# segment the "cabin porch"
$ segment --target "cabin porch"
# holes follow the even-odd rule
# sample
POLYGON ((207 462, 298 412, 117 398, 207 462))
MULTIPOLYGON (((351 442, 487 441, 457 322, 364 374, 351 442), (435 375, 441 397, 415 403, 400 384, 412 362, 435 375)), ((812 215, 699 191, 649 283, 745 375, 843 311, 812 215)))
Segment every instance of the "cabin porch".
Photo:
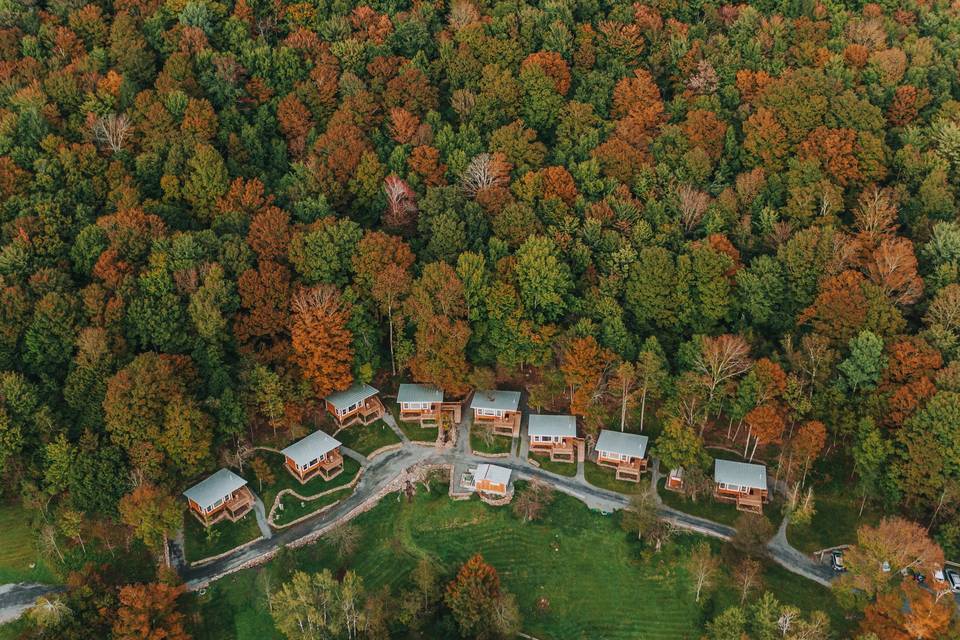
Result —
POLYGON ((630 458, 626 460, 613 458, 609 458, 599 453, 597 459, 597 465, 616 469, 616 479, 633 482, 639 482, 642 474, 647 470, 647 458, 630 458))
POLYGON ((503 416, 485 415, 475 411, 474 422, 480 425, 485 425, 490 427, 493 431, 495 435, 499 435, 511 437, 518 437, 520 429, 520 420, 521 414, 518 412, 505 412, 503 416))
POLYGON ((204 513, 197 504, 190 500, 189 504, 191 513, 207 528, 225 519, 235 522, 242 518, 252 509, 254 502, 253 494, 248 487, 244 486, 232 493, 229 499, 218 506, 204 513))
POLYGON ((443 402, 441 403, 432 403, 429 408, 406 408, 402 403, 400 407, 400 420, 406 422, 418 423, 423 427, 437 427, 443 415, 448 415, 455 424, 461 422, 461 404, 457 402, 443 402))
POLYGON ((337 449, 326 454, 323 459, 319 460, 316 464, 305 469, 298 469, 296 464, 291 460, 288 457, 285 462, 285 467, 301 484, 305 484, 315 478, 319 477, 325 481, 331 480, 339 475, 343 470, 343 458, 341 452, 337 449))
POLYGON ((535 441, 532 437, 529 449, 530 453, 548 454, 552 462, 576 462, 576 450, 573 438, 563 438, 560 442, 550 441, 535 441))
POLYGON ((378 397, 374 396, 367 399, 351 412, 339 416, 335 411, 333 414, 339 426, 343 428, 356 424, 369 425, 383 417, 385 410, 384 406, 378 397))
POLYGON ((763 510, 763 505, 767 500, 768 496, 766 491, 758 489, 742 487, 740 488, 728 488, 721 485, 717 485, 714 495, 717 500, 724 502, 733 502, 736 506, 737 510, 761 514, 763 510))

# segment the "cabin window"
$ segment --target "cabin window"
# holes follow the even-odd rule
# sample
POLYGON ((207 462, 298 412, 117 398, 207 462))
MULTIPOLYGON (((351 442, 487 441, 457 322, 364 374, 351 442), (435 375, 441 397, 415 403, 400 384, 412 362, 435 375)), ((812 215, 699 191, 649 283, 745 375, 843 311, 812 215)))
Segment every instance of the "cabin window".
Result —
POLYGON ((211 509, 214 509, 220 506, 224 501, 224 499, 222 498, 220 499, 219 499, 212 505, 211 509))
POLYGON ((478 415, 497 417, 503 417, 503 411, 494 409, 477 409, 478 415))
POLYGON ((302 468, 306 469, 309 468, 315 465, 319 462, 319 459, 315 458, 302 468))

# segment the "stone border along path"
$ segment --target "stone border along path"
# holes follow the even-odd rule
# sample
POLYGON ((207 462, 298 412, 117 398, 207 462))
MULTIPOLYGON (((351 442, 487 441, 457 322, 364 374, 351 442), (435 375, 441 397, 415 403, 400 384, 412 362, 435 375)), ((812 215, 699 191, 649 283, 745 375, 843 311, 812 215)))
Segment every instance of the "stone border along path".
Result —
MULTIPOLYGON (((457 447, 441 449, 417 446, 404 437, 402 447, 364 465, 364 473, 353 494, 330 509, 274 534, 274 536, 203 567, 181 567, 181 574, 190 589, 200 588, 228 574, 269 560, 280 546, 300 546, 316 539, 326 531, 349 520, 372 507, 386 494, 403 488, 405 482, 398 482, 426 467, 460 469, 484 463, 490 458, 474 455, 468 447, 469 416, 458 427, 457 447)), ((560 476, 533 465, 514 455, 498 460, 497 464, 511 469, 518 479, 536 479, 585 503, 588 507, 608 512, 624 508, 629 504, 629 496, 590 485, 579 472, 575 477, 560 476)), ((789 571, 828 587, 834 575, 830 567, 818 563, 789 544, 785 535, 787 521, 785 518, 775 537, 767 543, 769 558, 789 571)), ((658 500, 660 517, 678 528, 729 541, 734 534, 734 528, 670 508, 658 500)), ((651 468, 651 488, 656 486, 658 465, 655 461, 651 468)))
MULTIPOLYGON (((177 566, 189 590, 197 590, 229 574, 267 562, 284 546, 297 547, 312 543, 337 526, 372 508, 387 494, 404 489, 406 483, 420 480, 428 470, 448 467, 451 472, 490 461, 469 451, 469 428, 472 421, 468 412, 458 427, 454 447, 439 448, 414 444, 398 427, 388 411, 383 419, 401 438, 402 446, 371 461, 353 452, 344 452, 360 461, 364 471, 354 493, 331 508, 274 533, 271 538, 262 538, 253 544, 233 551, 200 567, 177 566)), ((497 464, 511 469, 518 479, 542 481, 555 489, 580 500, 591 508, 609 512, 629 506, 629 496, 594 486, 586 482, 579 468, 576 477, 561 476, 536 467, 517 455, 523 452, 523 441, 520 437, 520 447, 513 446, 514 456, 499 459, 497 464)), ((770 559, 789 571, 824 586, 830 586, 834 573, 829 566, 817 563, 790 545, 786 538, 787 517, 767 546, 770 559)), ((19 583, 0 586, 0 620, 16 618, 39 596, 63 589, 55 586, 19 583)), ((657 494, 659 516, 678 528, 729 541, 734 533, 733 528, 662 505, 657 494)), ((651 465, 651 486, 654 491, 658 477, 658 460, 651 465)))

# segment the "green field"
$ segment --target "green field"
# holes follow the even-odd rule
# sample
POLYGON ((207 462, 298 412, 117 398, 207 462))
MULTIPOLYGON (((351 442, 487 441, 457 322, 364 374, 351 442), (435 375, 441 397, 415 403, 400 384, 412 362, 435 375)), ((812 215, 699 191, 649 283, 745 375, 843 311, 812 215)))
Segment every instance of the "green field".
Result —
POLYGON ((814 487, 814 497, 815 513, 809 525, 803 526, 789 525, 787 531, 788 540, 793 546, 807 553, 830 547, 856 542, 856 532, 858 527, 864 524, 877 524, 881 515, 867 503, 861 517, 860 513, 861 499, 853 488, 832 484, 814 487))
POLYGON ((188 510, 184 515, 184 553, 188 561, 193 562, 221 554, 260 537, 261 533, 257 525, 255 515, 252 511, 237 522, 231 522, 225 519, 209 528, 214 532, 214 538, 208 538, 207 529, 188 510))
POLYGON ((0 640, 14 640, 20 637, 21 634, 27 630, 30 627, 24 617, 17 620, 6 624, 0 625, 0 640))
MULTIPOLYGON (((687 498, 681 493, 664 489, 665 478, 661 478, 658 484, 658 492, 664 504, 675 509, 700 517, 731 526, 735 525, 737 518, 744 512, 738 511, 734 503, 716 501, 711 495, 701 497, 695 502, 687 498)), ((782 504, 778 499, 764 505, 763 513, 771 522, 776 530, 783 518, 782 509, 782 504)))
POLYGON ((365 456, 382 447, 400 443, 400 440, 396 433, 382 420, 378 420, 370 425, 355 424, 338 432, 335 438, 347 447, 356 451, 365 456))
POLYGON ((283 509, 275 512, 273 523, 283 525, 295 521, 324 507, 340 501, 352 494, 353 490, 349 488, 345 488, 310 501, 304 501, 289 494, 285 494, 281 499, 283 509))
POLYGON ((397 420, 397 425, 406 437, 415 442, 428 442, 432 443, 437 441, 437 427, 422 427, 415 422, 402 422, 399 417, 400 411, 394 411, 393 417, 397 420))
POLYGON ((594 486, 601 488, 618 492, 624 494, 636 494, 648 490, 650 486, 650 480, 648 475, 641 475, 639 483, 630 482, 616 479, 616 471, 610 468, 602 467, 588 460, 584 467, 584 476, 587 482, 594 486))
POLYGON ((470 446, 472 450, 479 453, 494 454, 511 453, 513 445, 513 439, 505 436, 493 436, 492 438, 486 437, 487 427, 478 427, 471 424, 470 433, 470 446))
MULTIPOLYGON (((290 489, 302 496, 309 496, 316 495, 330 489, 347 485, 353 480, 360 468, 360 463, 344 454, 343 459, 343 472, 331 480, 326 481, 319 477, 314 478, 305 484, 301 484, 285 467, 283 455, 265 451, 259 451, 257 455, 262 457, 270 464, 275 480, 272 484, 264 486, 260 495, 268 515, 279 492, 285 489, 290 489)), ((259 485, 253 473, 247 467, 245 475, 252 489, 259 490, 259 485)))
MULTIPOLYGON (((363 533, 356 553, 348 562, 339 561, 332 547, 322 540, 261 568, 244 571, 217 581, 197 602, 205 621, 195 636, 199 640, 253 640, 281 638, 272 627, 263 587, 268 581, 274 591, 283 580, 283 572, 294 568, 309 571, 354 569, 364 578, 368 591, 387 586, 395 593, 407 586, 408 574, 419 557, 433 557, 448 575, 476 551, 497 568, 506 586, 517 596, 523 616, 523 631, 543 640, 577 640, 582 638, 692 640, 699 638, 706 612, 733 604, 733 593, 721 583, 714 603, 703 608, 694 603, 681 562, 691 545, 701 539, 682 534, 651 560, 641 558, 641 545, 618 527, 618 517, 596 514, 574 499, 559 493, 541 522, 523 523, 507 508, 490 507, 476 500, 450 501, 444 487, 437 487, 432 494, 418 494, 412 503, 388 499, 353 522, 363 533), (541 597, 550 602, 546 610, 537 610, 536 603, 541 597)), ((767 572, 767 586, 785 600, 838 614, 830 591, 773 568, 767 572)))
POLYGON ((31 515, 20 506, 0 505, 0 584, 27 581, 32 582, 55 583, 57 579, 38 550, 37 538, 31 526, 31 515))
POLYGON ((571 477, 576 476, 577 468, 577 464, 568 462, 551 461, 548 454, 530 454, 529 459, 535 461, 539 465, 541 469, 560 475, 571 477))

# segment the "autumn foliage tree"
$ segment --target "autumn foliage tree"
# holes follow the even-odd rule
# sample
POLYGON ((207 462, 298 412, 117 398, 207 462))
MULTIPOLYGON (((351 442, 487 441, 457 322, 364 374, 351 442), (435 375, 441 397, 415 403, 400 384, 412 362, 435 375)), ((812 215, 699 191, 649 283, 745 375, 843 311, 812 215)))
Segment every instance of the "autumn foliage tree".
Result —
POLYGON ((346 389, 353 381, 352 366, 353 362, 352 333, 347 327, 350 313, 349 305, 343 300, 338 290, 330 285, 323 285, 310 289, 302 290, 294 296, 291 305, 293 315, 291 332, 295 361, 313 388, 318 397, 325 397, 333 392, 346 389))
POLYGON ((453 581, 447 586, 444 601, 456 620, 462 636, 466 637, 487 638, 508 635, 515 631, 519 621, 515 604, 511 595, 503 589, 496 569, 490 565, 478 554, 473 556, 462 565, 453 581))
POLYGON ((192 636, 186 631, 186 618, 178 608, 178 600, 185 590, 182 586, 173 586, 161 583, 127 585, 121 588, 119 594, 119 606, 113 628, 113 637, 118 640, 190 640, 192 636))
POLYGON ((567 386, 571 414, 585 416, 589 414, 593 405, 598 402, 603 391, 610 367, 614 364, 615 356, 611 351, 601 347, 593 336, 581 338, 573 338, 561 352, 560 368, 567 386))

